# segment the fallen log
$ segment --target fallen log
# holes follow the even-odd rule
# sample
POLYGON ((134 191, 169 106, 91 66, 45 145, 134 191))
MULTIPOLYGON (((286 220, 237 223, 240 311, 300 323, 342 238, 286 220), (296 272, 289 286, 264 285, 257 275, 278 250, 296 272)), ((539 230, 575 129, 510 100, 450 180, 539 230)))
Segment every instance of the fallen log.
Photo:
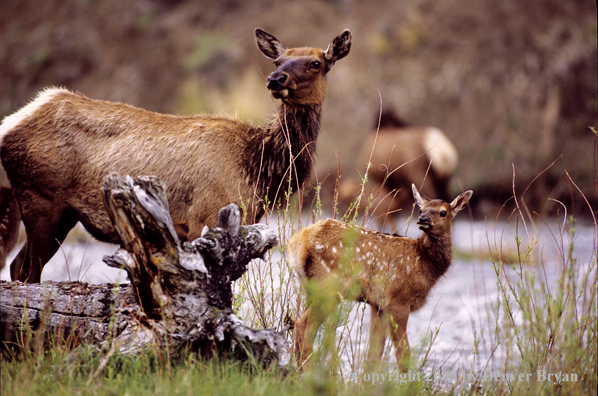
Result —
POLYGON ((94 285, 78 282, 46 282, 37 285, 2 281, 0 285, 0 337, 4 350, 22 349, 30 338, 43 339, 47 347, 58 342, 71 346, 92 345, 102 350, 136 353, 147 347, 167 348, 172 355, 186 350, 196 352, 207 358, 215 354, 255 359, 265 364, 287 365, 289 358, 288 342, 282 333, 270 329, 256 330, 244 326, 232 311, 232 282, 241 277, 252 258, 263 258, 267 251, 278 243, 276 233, 261 224, 240 226, 240 210, 233 204, 220 209, 218 226, 204 231, 201 237, 191 242, 180 243, 170 219, 164 184, 154 177, 122 177, 112 175, 105 177, 103 189, 105 203, 122 245, 114 254, 103 259, 108 265, 126 270, 131 285, 94 285))

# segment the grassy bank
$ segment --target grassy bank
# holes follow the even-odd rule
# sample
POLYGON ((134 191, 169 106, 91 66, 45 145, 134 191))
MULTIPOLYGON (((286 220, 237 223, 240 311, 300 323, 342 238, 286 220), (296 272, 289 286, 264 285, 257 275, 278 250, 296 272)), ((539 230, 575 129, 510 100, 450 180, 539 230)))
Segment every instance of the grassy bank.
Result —
MULTIPOLYGON (((117 395, 157 394, 188 395, 264 394, 289 395, 310 393, 359 395, 364 394, 482 394, 496 395, 559 394, 595 394, 597 369, 596 258, 586 264, 576 258, 575 244, 562 242, 575 240, 575 222, 568 218, 562 225, 562 234, 555 234, 555 243, 560 244, 562 272, 555 283, 543 281, 541 271, 536 271, 534 246, 526 246, 516 234, 520 249, 515 262, 510 255, 494 254, 492 259, 500 294, 487 308, 496 321, 488 323, 475 334, 476 344, 481 349, 490 349, 499 359, 492 357, 485 361, 474 361, 466 367, 427 366, 427 353, 434 348, 434 335, 415 348, 411 371, 401 375, 392 364, 369 371, 344 372, 340 367, 340 354, 359 340, 351 339, 351 333, 367 338, 367 328, 339 336, 335 331, 338 326, 347 324, 349 303, 342 306, 335 322, 325 326, 316 365, 301 376, 291 367, 288 372, 272 369, 263 369, 228 361, 205 362, 192 354, 171 362, 158 351, 148 351, 139 357, 112 357, 103 369, 99 370, 101 358, 83 350, 74 355, 66 348, 58 348, 47 351, 35 348, 11 361, 3 356, 1 364, 1 393, 8 395, 112 394, 117 395)), ((297 308, 293 283, 288 280, 284 263, 272 262, 276 267, 256 277, 244 279, 240 292, 253 296, 250 302, 255 309, 245 307, 245 319, 257 327, 284 327, 297 308), (270 274, 276 274, 283 283, 274 279, 270 274)), ((362 351, 348 351, 356 355, 350 366, 362 367, 362 351)))
MULTIPOLYGON (((429 360, 439 328, 432 329, 424 339, 412 341, 412 357, 408 373, 400 373, 390 356, 393 349, 388 344, 384 364, 373 369, 365 369, 364 351, 355 346, 367 344, 368 330, 362 319, 370 313, 364 306, 345 301, 334 311, 336 315, 322 329, 312 367, 300 375, 292 364, 287 370, 260 367, 217 359, 207 362, 190 353, 171 361, 161 350, 149 350, 138 356, 114 356, 107 360, 83 348, 74 353, 65 346, 44 350, 28 335, 24 335, 22 345, 28 352, 12 358, 1 356, 0 393, 4 395, 164 395, 241 395, 245 394, 284 395, 326 394, 357 395, 385 394, 534 395, 596 395, 598 373, 597 256, 579 258, 576 234, 579 227, 564 206, 557 216, 545 219, 524 208, 516 197, 515 208, 511 213, 501 213, 487 226, 488 230, 505 229, 507 223, 515 225, 505 239, 516 241, 514 247, 507 248, 489 237, 483 259, 474 251, 468 260, 486 260, 493 269, 497 292, 489 300, 484 313, 486 319, 473 333, 474 352, 466 364, 433 363, 429 360), (541 223, 549 229, 550 238, 538 242, 533 231, 541 223), (545 260, 558 267, 557 279, 549 279, 544 269, 545 260), (543 254, 545 244, 550 244, 557 255, 548 259, 543 254)), ((296 201, 272 211, 267 221, 278 228, 281 243, 265 262, 257 263, 236 285, 235 309, 244 322, 255 328, 276 328, 292 339, 292 325, 302 310, 304 302, 299 286, 294 280, 283 252, 287 239, 300 227, 324 216, 320 207, 300 208, 296 201)), ((586 232, 592 232, 595 253, 598 222, 594 219, 583 227, 586 232)))

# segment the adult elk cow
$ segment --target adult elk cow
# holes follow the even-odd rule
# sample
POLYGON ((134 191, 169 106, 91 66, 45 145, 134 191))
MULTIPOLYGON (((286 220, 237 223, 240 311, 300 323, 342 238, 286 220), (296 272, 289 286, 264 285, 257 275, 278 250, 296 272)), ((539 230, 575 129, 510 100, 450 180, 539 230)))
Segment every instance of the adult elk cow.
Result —
POLYGON ((102 201, 100 189, 103 178, 112 172, 134 175, 155 175, 166 184, 172 219, 181 240, 192 240, 200 236, 203 226, 216 226, 219 209, 231 201, 245 207, 248 219, 259 220, 265 212, 264 206, 276 202, 281 185, 291 172, 295 186, 303 186, 312 172, 316 141, 320 126, 321 109, 326 89, 326 75, 333 65, 349 53, 351 44, 351 32, 346 30, 336 37, 326 50, 304 47, 286 49, 273 35, 256 28, 255 33, 258 48, 268 58, 273 59, 277 69, 267 77, 267 86, 274 98, 282 100, 276 117, 262 128, 230 118, 206 115, 184 117, 154 113, 124 104, 90 99, 63 89, 51 88, 42 92, 28 105, 4 119, 0 127, 0 156, 20 208, 27 235, 27 243, 10 265, 12 280, 40 282, 42 268, 55 253, 67 234, 79 220, 97 240, 115 243, 117 239, 102 201))

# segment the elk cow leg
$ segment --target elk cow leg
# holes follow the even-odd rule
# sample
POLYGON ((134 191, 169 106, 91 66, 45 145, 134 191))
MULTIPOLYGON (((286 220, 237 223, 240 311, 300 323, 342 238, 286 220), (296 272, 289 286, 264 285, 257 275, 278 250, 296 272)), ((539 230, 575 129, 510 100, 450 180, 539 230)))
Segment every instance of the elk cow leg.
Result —
POLYGON ((52 258, 66 237, 68 233, 76 224, 78 220, 75 212, 69 209, 57 210, 56 205, 40 197, 36 202, 36 208, 26 207, 22 208, 22 219, 25 225, 27 241, 10 266, 11 277, 13 281, 17 280, 32 283, 39 283, 41 279, 41 273, 44 265, 52 258))

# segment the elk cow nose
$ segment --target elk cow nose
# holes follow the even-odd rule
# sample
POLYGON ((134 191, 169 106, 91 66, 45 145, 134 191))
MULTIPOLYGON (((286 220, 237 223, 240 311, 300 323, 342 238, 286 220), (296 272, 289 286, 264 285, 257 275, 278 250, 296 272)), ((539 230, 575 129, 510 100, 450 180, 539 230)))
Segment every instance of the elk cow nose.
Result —
POLYGON ((288 78, 287 74, 286 73, 282 73, 276 76, 273 72, 273 74, 269 75, 267 81, 267 87, 270 89, 279 89, 283 87, 286 82, 288 78))

